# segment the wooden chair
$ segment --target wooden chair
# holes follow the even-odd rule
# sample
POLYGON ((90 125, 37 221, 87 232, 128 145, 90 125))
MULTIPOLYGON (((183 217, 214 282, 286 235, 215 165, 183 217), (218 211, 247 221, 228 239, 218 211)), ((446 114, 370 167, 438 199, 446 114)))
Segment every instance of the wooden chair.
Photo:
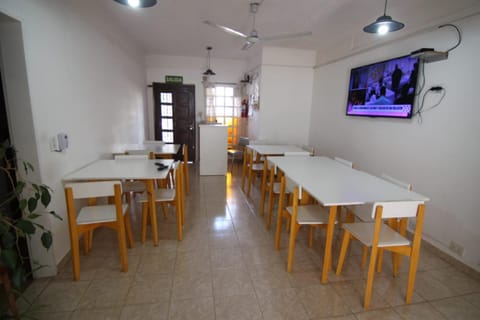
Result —
POLYGON ((102 181, 96 182, 69 183, 65 187, 65 192, 71 244, 73 271, 73 276, 75 281, 80 280, 80 270, 79 239, 83 236, 84 251, 87 255, 91 248, 93 231, 100 227, 107 227, 117 231, 119 244, 121 263, 121 269, 124 273, 128 271, 127 247, 126 240, 128 240, 129 248, 133 247, 133 237, 131 229, 130 217, 127 213, 127 209, 128 205, 122 203, 122 190, 120 181, 102 181), (111 197, 114 196, 114 204, 100 205, 96 205, 96 198, 101 197, 111 197), (81 208, 77 214, 75 203, 75 199, 88 199, 89 204, 81 208))
POLYGON ((245 151, 245 146, 249 144, 249 140, 248 137, 240 137, 237 145, 230 146, 227 151, 228 158, 231 159, 231 173, 233 170, 234 160, 240 158, 242 159, 242 164, 243 160, 245 151))
MULTIPOLYGON (((177 161, 173 164, 174 176, 174 184, 173 188, 161 188, 155 189, 154 199, 155 203, 175 205, 177 224, 177 237, 179 241, 183 239, 184 211, 184 197, 183 162, 177 161)), ((138 201, 142 204, 142 225, 141 240, 143 244, 146 239, 148 220, 153 221, 148 204, 148 198, 146 192, 140 196, 138 201)))
POLYGON ((252 185, 255 183, 256 178, 258 174, 262 174, 263 172, 263 163, 258 160, 259 159, 254 159, 254 154, 253 150, 251 150, 247 149, 247 154, 246 154, 248 161, 247 167, 248 169, 247 193, 247 197, 250 197, 250 193, 252 185))
MULTIPOLYGON (((379 248, 390 251, 396 255, 405 255, 410 257, 407 288, 406 293, 406 303, 410 304, 413 292, 419 256, 424 216, 424 205, 423 201, 396 201, 394 202, 379 202, 374 204, 371 216, 374 222, 343 223, 344 232, 336 274, 340 276, 350 240, 350 239, 355 238, 365 245, 371 248, 370 259, 364 301, 364 308, 367 310, 370 304, 374 278, 376 261, 379 248), (408 239, 395 230, 383 223, 383 219, 388 219, 390 218, 416 218, 416 227, 414 232, 412 241, 408 239)), ((397 276, 399 265, 394 261, 393 270, 393 275, 397 276)))
MULTIPOLYGON (((261 205, 260 211, 262 216, 264 207, 263 205, 264 199, 264 194, 268 192, 268 204, 267 211, 266 228, 269 229, 271 225, 271 219, 275 198, 280 196, 281 192, 280 188, 281 184, 281 177, 283 176, 283 172, 280 169, 275 175, 275 167, 273 166, 268 167, 268 161, 265 160, 263 176, 264 181, 263 185, 265 190, 262 190, 261 205)), ((311 155, 310 151, 303 152, 285 152, 284 156, 306 156, 311 155)), ((282 198, 290 194, 292 189, 286 186, 283 193, 282 198)))
MULTIPOLYGON (((132 180, 122 181, 122 190, 126 197, 126 199, 131 211, 132 205, 132 198, 137 194, 142 193, 146 191, 146 187, 144 181, 132 180)), ((114 155, 114 159, 119 161, 138 160, 144 160, 153 159, 153 153, 147 151, 147 153, 114 155)))
MULTIPOLYGON (((293 264, 295 244, 297 235, 301 227, 305 225, 318 227, 327 228, 329 220, 329 209, 315 203, 316 201, 304 190, 303 190, 300 198, 300 191, 297 185, 293 190, 292 206, 289 206, 284 209, 291 215, 290 226, 290 235, 288 256, 287 271, 291 272, 293 268, 293 264)), ((309 247, 311 247, 313 243, 313 237, 310 231, 309 240, 309 247)))
MULTIPOLYGON (((359 219, 363 222, 372 222, 375 220, 371 217, 371 213, 373 209, 373 204, 364 204, 366 205, 354 206, 348 206, 346 212, 353 213, 354 217, 359 219)), ((387 224, 393 228, 398 231, 404 236, 406 235, 407 223, 407 219, 396 219, 392 218, 387 221, 387 224)), ((409 191, 412 191, 412 185, 404 182, 385 174, 382 174, 381 177, 385 180, 390 182, 409 191)), ((383 260, 383 250, 379 248, 377 260, 377 272, 381 272, 382 268, 383 260)), ((362 249, 362 257, 361 264, 362 268, 365 267, 367 259, 368 251, 368 246, 364 246, 362 249)), ((399 264, 401 260, 401 255, 398 259, 399 264)), ((353 218, 350 222, 354 222, 353 218)))

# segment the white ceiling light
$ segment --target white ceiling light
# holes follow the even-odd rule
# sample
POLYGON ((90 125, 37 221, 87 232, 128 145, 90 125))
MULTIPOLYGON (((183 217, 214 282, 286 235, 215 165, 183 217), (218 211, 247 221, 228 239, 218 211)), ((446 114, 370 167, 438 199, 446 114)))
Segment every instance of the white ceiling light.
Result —
POLYGON ((116 2, 120 3, 120 4, 135 8, 146 8, 151 7, 157 4, 157 0, 113 0, 116 2))
POLYGON ((376 21, 364 27, 363 31, 367 33, 375 33, 383 35, 389 32, 393 32, 401 29, 405 26, 403 23, 393 20, 391 16, 386 15, 387 0, 385 0, 384 14, 376 19, 376 21))

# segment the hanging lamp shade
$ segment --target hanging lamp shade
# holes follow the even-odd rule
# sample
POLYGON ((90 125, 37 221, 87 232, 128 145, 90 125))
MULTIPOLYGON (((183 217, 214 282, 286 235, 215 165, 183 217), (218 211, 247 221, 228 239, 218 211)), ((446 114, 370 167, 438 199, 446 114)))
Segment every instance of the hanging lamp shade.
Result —
POLYGON ((116 2, 120 3, 120 4, 135 8, 145 8, 152 7, 157 4, 157 0, 113 0, 116 2))
POLYGON ((386 15, 387 0, 385 0, 384 14, 376 19, 376 21, 364 27, 363 31, 367 33, 376 33, 381 35, 385 34, 389 32, 393 32, 401 29, 405 26, 403 23, 393 20, 391 16, 386 15))
POLYGON ((203 75, 210 76, 216 75, 216 73, 215 72, 211 70, 210 61, 211 57, 211 53, 212 47, 209 46, 205 49, 207 49, 207 69, 203 74, 203 75))

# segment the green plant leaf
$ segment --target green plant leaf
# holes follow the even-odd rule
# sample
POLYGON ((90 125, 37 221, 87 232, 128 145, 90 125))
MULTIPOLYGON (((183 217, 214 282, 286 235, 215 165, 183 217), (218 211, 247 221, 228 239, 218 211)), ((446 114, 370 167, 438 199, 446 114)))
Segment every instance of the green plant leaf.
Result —
POLYGON ((30 213, 34 212, 37 206, 38 200, 35 198, 29 198, 28 201, 28 209, 30 213))
POLYGON ((42 186, 40 187, 41 195, 41 202, 45 208, 46 207, 49 205, 49 204, 51 200, 51 196, 49 190, 46 188, 42 186))
POLYGON ((15 193, 17 194, 21 194, 26 185, 23 181, 17 181, 17 184, 15 188, 15 193))
POLYGON ((26 275, 25 271, 23 267, 18 267, 14 272, 11 279, 13 287, 14 287, 19 290, 20 290, 24 287, 26 280, 26 275))
POLYGON ((2 248, 6 249, 10 249, 15 247, 16 241, 15 235, 9 232, 6 232, 2 234, 1 239, 2 248))
POLYGON ((35 227, 32 222, 28 220, 22 219, 23 220, 19 220, 16 224, 16 227, 23 231, 26 234, 34 234, 35 232, 35 227))
POLYGON ((50 231, 49 231, 42 233, 41 239, 43 247, 47 249, 47 250, 51 247, 53 240, 52 235, 50 231))
POLYGON ((1 253, 0 254, 0 260, 8 269, 12 270, 16 268, 18 257, 17 258, 17 253, 15 249, 2 249, 1 253))
POLYGON ((22 212, 25 211, 27 205, 27 201, 26 199, 22 199, 21 201, 20 199, 19 206, 19 207, 22 212))
POLYGON ((27 218, 32 220, 37 218, 41 216, 40 214, 32 213, 33 214, 29 214, 27 217, 27 218))

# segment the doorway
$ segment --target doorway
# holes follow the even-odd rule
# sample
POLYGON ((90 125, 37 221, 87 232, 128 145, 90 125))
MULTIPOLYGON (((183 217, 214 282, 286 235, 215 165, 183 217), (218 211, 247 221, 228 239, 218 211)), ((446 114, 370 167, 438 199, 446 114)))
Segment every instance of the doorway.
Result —
POLYGON ((187 144, 188 147, 189 161, 195 161, 195 144, 196 140, 195 119, 195 85, 160 83, 153 83, 154 105, 154 130, 155 140, 160 140, 166 143, 183 144, 187 144))

